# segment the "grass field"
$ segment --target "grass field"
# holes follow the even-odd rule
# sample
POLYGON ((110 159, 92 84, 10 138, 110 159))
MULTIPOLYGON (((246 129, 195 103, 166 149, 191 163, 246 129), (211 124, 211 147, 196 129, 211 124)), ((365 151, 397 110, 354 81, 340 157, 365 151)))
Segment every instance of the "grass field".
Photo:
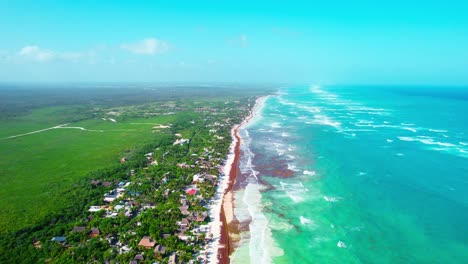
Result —
POLYGON ((154 124, 168 124, 178 115, 159 116, 148 118, 126 118, 123 122, 116 117, 117 122, 105 121, 98 117, 76 122, 70 122, 80 118, 81 108, 50 107, 38 109, 27 115, 3 121, 0 133, 0 185, 3 189, 0 193, 0 231, 15 230, 31 225, 51 212, 65 207, 59 193, 70 188, 72 184, 91 171, 117 163, 124 152, 153 141, 163 132, 153 132, 154 124), (102 132, 94 131, 85 131, 78 129, 53 129, 34 134, 14 138, 4 139, 7 137, 52 127, 65 123, 70 123, 67 127, 81 127, 91 130, 102 130, 102 132))

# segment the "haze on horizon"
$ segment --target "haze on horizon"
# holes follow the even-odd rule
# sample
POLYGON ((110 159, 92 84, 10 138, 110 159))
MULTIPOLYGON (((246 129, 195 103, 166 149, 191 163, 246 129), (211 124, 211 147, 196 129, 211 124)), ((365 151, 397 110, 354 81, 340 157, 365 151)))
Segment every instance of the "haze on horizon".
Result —
POLYGON ((98 81, 127 82, 311 82, 322 84, 431 84, 468 85, 468 3, 464 1, 352 1, 322 1, 318 2, 294 1, 187 1, 0 1, 0 30, 2 37, 0 44, 0 82, 94 82, 98 81))

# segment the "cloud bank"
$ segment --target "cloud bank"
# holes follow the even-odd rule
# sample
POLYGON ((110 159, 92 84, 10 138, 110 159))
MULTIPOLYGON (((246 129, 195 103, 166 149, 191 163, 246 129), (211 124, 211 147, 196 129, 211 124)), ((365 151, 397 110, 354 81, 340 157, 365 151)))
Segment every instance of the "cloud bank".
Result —
POLYGON ((231 39, 228 40, 228 44, 232 46, 235 46, 244 48, 248 46, 249 42, 246 34, 241 34, 235 38, 231 39))
POLYGON ((18 53, 20 56, 25 58, 43 62, 52 60, 56 57, 55 53, 49 50, 44 50, 37 46, 25 46, 18 53))
POLYGON ((87 56, 89 52, 88 53, 78 52, 59 52, 51 50, 41 48, 35 45, 29 45, 20 49, 18 53, 19 57, 23 59, 35 61, 40 62, 46 62, 56 60, 72 61, 76 61, 87 56))
POLYGON ((170 48, 170 46, 167 42, 154 38, 148 38, 133 43, 123 44, 122 43, 121 48, 128 51, 132 53, 139 54, 148 55, 163 54, 168 52, 170 48))

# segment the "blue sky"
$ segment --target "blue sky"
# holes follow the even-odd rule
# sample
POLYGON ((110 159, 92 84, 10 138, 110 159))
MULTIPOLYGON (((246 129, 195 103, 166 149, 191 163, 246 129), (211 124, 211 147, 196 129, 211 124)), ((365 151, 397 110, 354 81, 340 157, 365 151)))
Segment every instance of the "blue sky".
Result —
POLYGON ((129 82, 280 82, 332 84, 447 84, 468 85, 468 1, 254 1, 129 1, 40 1, 0 0, 0 81, 13 82, 17 81, 90 82, 96 81, 129 82))

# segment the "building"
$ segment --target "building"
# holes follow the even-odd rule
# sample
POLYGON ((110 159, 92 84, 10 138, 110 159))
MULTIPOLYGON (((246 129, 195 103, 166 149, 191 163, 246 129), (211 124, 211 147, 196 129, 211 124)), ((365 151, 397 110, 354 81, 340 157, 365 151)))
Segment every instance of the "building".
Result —
POLYGON ((176 253, 172 253, 169 258, 169 262, 167 263, 172 264, 177 264, 177 255, 176 253))
POLYGON ((102 182, 102 186, 109 187, 113 185, 113 183, 108 181, 104 181, 106 182, 102 182))
POLYGON ((97 228, 91 228, 90 233, 89 232, 90 237, 96 237, 100 235, 100 230, 97 228))
POLYGON ((148 249, 153 248, 155 245, 155 241, 149 236, 144 236, 140 241, 138 245, 139 246, 144 247, 148 249))
POLYGON ((55 236, 57 237, 53 237, 51 240, 51 241, 56 242, 61 244, 65 244, 66 242, 66 237, 60 236, 55 236))
POLYGON ((197 190, 193 188, 189 189, 185 192, 189 195, 195 195, 197 192, 197 190))
POLYGON ((99 206, 89 206, 91 207, 87 210, 90 212, 97 212, 103 209, 99 206))
POLYGON ((166 250, 166 247, 161 245, 157 245, 154 250, 154 254, 161 254, 161 255, 165 254, 166 250))
POLYGON ((85 231, 86 228, 82 226, 75 226, 71 232, 81 232, 85 231))

